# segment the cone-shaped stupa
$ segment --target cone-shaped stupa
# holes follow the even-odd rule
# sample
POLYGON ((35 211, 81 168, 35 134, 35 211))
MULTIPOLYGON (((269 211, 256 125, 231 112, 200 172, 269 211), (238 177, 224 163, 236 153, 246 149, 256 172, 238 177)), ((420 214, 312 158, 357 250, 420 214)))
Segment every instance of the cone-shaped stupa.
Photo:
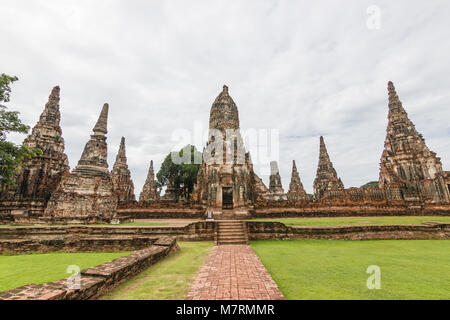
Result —
POLYGON ((106 137, 107 127, 108 105, 105 103, 98 121, 93 130, 94 133, 86 145, 77 166, 67 179, 62 180, 58 189, 52 196, 45 211, 45 215, 72 219, 77 218, 102 219, 109 220, 113 218, 116 212, 117 206, 117 196, 114 192, 111 177, 108 170, 106 137))
POLYGON ((141 193, 139 199, 140 202, 151 201, 159 201, 160 199, 160 194, 156 186, 155 176, 154 171, 153 164, 153 160, 151 160, 149 169, 147 177, 141 193))
POLYGON ((308 196, 304 188, 299 175, 296 164, 295 160, 293 160, 293 162, 291 180, 288 193, 287 194, 288 200, 295 202, 300 201, 304 201, 308 199, 308 196))
POLYGON ((130 171, 127 164, 127 161, 125 145, 125 139, 126 138, 122 137, 121 142, 119 149, 113 169, 111 173, 111 177, 113 185, 113 191, 117 194, 119 202, 128 202, 135 201, 134 189, 134 185, 132 180, 130 171))
POLYGON ((324 140, 323 135, 320 138, 320 149, 319 162, 315 181, 314 182, 314 193, 317 200, 321 199, 327 191, 340 191, 344 189, 344 186, 341 180, 338 176, 334 168, 329 156, 324 140))
POLYGON ((380 163, 380 173, 379 186, 386 189, 389 200, 424 201, 437 203, 450 201, 449 191, 446 185, 444 175, 440 158, 426 146, 425 141, 421 134, 417 132, 416 128, 409 118, 398 96, 393 83, 388 82, 389 107, 387 133, 383 152, 380 163))
POLYGON ((86 144, 80 160, 73 172, 78 174, 90 176, 104 176, 109 175, 107 159, 107 145, 106 141, 107 125, 107 120, 109 107, 108 104, 104 104, 104 105, 96 125, 93 130, 94 133, 86 144))
POLYGON ((268 199, 274 201, 287 200, 287 197, 282 186, 281 179, 281 177, 279 173, 278 162, 274 161, 270 163, 271 171, 269 187, 269 193, 267 196, 268 199))
POLYGON ((60 89, 57 85, 53 89, 38 122, 33 128, 31 134, 24 140, 23 144, 30 148, 38 148, 43 152, 36 157, 26 161, 26 167, 20 170, 17 179, 17 186, 3 193, 1 197, 16 201, 14 205, 18 208, 28 209, 30 214, 42 214, 45 206, 50 197, 52 192, 56 189, 62 177, 69 175, 69 168, 67 155, 65 153, 65 146, 60 125, 60 89))

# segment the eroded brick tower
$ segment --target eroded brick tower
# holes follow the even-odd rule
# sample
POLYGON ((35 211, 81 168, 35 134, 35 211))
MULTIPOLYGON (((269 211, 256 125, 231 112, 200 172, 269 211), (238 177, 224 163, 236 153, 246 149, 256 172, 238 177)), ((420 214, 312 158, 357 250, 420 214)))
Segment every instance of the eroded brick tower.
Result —
POLYGON ((126 138, 122 137, 121 142, 117 156, 113 168, 111 172, 111 176, 113 187, 114 192, 117 194, 119 202, 128 202, 135 201, 134 189, 134 185, 132 180, 130 171, 128 167, 127 162, 125 143, 125 139, 126 138))
POLYGON ((319 162, 315 181, 314 182, 314 193, 316 200, 320 200, 328 192, 340 192, 344 190, 344 186, 341 180, 338 176, 335 170, 331 161, 325 145, 324 139, 321 135, 320 140, 320 149, 319 162))
POLYGON ((153 159, 150 163, 150 165, 147 177, 141 193, 139 199, 140 202, 144 202, 150 200, 154 201, 158 201, 160 198, 160 194, 158 190, 157 190, 154 171, 153 164, 153 159))
POLYGON ((10 206, 15 209, 22 209, 32 216, 43 214, 46 205, 52 193, 57 187, 62 177, 69 175, 69 167, 67 155, 65 153, 65 146, 60 125, 60 89, 57 85, 53 89, 38 122, 33 128, 31 134, 24 140, 23 144, 28 147, 33 148, 38 148, 44 153, 26 162, 26 167, 19 172, 16 183, 18 187, 2 192, 3 206, 10 206))
POLYGON ((117 196, 113 190, 113 186, 110 174, 108 170, 107 155, 107 145, 106 141, 108 112, 109 106, 105 104, 90 139, 85 146, 84 150, 78 164, 69 177, 62 179, 58 188, 52 195, 45 211, 45 216, 65 217, 69 218, 78 217, 101 217, 106 219, 110 219, 115 215, 117 207, 117 196))
POLYGON ((240 131, 239 116, 237 106, 229 94, 228 87, 224 86, 223 90, 215 100, 211 108, 209 130, 209 139, 203 154, 203 162, 199 170, 197 182, 194 192, 194 199, 203 204, 208 208, 219 214, 224 210, 233 210, 237 213, 247 213, 246 209, 254 203, 258 190, 263 190, 265 186, 259 186, 262 182, 254 172, 249 153, 246 153, 240 131))
POLYGON ((395 201, 422 201, 435 203, 446 202, 450 201, 449 190, 445 181, 445 171, 443 171, 441 162, 434 152, 429 150, 422 135, 418 133, 414 125, 410 120, 397 94, 393 82, 388 82, 389 103, 389 107, 387 133, 383 152, 381 156, 379 186, 387 191, 388 200, 395 201))
POLYGON ((291 180, 288 193, 287 194, 288 200, 293 202, 304 201, 308 200, 308 196, 301 181, 297 168, 295 160, 293 160, 293 162, 291 180))

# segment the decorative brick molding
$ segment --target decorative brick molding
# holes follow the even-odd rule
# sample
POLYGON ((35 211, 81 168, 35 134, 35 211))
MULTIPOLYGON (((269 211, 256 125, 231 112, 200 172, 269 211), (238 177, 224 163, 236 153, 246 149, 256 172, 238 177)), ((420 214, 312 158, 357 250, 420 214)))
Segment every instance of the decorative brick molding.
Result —
POLYGON ((69 289, 67 285, 68 278, 57 281, 39 285, 33 284, 26 285, 18 288, 6 291, 0 293, 0 300, 80 300, 95 299, 108 292, 131 277, 141 272, 153 264, 180 249, 179 248, 174 238, 162 237, 154 241, 152 245, 144 249, 136 251, 127 256, 121 257, 101 265, 81 271, 80 289, 69 289))
POLYGON ((291 227, 279 222, 246 222, 250 240, 318 240, 320 239, 333 240, 405 240, 409 239, 413 240, 430 239, 450 239, 450 223, 431 223, 420 225, 385 225, 363 226, 340 226, 318 227, 303 227, 297 226, 291 227))

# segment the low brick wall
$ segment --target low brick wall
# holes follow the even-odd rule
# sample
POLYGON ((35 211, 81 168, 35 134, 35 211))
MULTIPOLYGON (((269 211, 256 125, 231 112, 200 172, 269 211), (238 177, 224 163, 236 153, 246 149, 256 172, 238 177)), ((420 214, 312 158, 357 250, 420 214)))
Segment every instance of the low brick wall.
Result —
POLYGON ((22 254, 38 252, 42 253, 55 252, 104 252, 127 251, 131 251, 143 249, 150 246, 159 239, 156 237, 135 237, 131 238, 77 238, 69 239, 40 239, 18 240, 0 240, 0 254, 22 254))
POLYGON ((26 285, 18 288, 6 291, 0 293, 0 300, 78 300, 95 299, 105 294, 118 285, 135 275, 140 273, 151 265, 164 258, 179 249, 175 239, 166 237, 162 237, 154 241, 151 246, 141 250, 136 251, 127 256, 121 257, 101 265, 81 271, 80 285, 80 289, 69 289, 67 279, 57 281, 39 285, 33 284, 26 285))
POLYGON ((191 208, 138 208, 122 208, 117 210, 117 217, 125 216, 134 219, 200 219, 205 218, 205 210, 201 209, 191 208))
POLYGON ((321 239, 332 240, 397 240, 408 239, 412 240, 431 239, 450 239, 450 224, 446 223, 441 223, 418 225, 389 225, 367 226, 341 226, 319 227, 313 227, 287 226, 279 222, 247 222, 247 229, 249 233, 249 240, 317 240, 321 239))
POLYGON ((253 218, 270 218, 293 217, 307 217, 311 218, 322 217, 344 217, 367 216, 450 216, 450 205, 436 205, 414 206, 396 205, 398 206, 377 206, 373 205, 361 206, 329 206, 329 207, 314 205, 309 206, 311 207, 289 208, 257 208, 251 212, 253 218))
POLYGON ((55 227, 51 226, 27 227, 0 227, 0 239, 4 239, 8 240, 15 239, 21 240, 30 239, 59 239, 73 237, 80 237, 84 238, 88 237, 115 238, 140 237, 154 237, 167 236, 174 237, 179 241, 214 241, 215 223, 208 221, 200 221, 181 227, 154 227, 114 226, 61 226, 55 227))
MULTIPOLYGON (((0 240, 15 240, 17 244, 30 252, 36 247, 43 249, 54 239, 56 244, 65 241, 77 241, 70 246, 92 247, 94 251, 102 251, 111 249, 116 250, 133 247, 139 249, 139 243, 143 246, 156 238, 167 236, 175 238, 179 241, 214 241, 216 229, 216 223, 212 221, 200 221, 184 227, 120 227, 98 226, 52 227, 0 227, 0 240)), ((287 226, 279 222, 262 222, 250 221, 246 223, 250 240, 273 239, 345 239, 350 240, 373 239, 449 239, 450 224, 442 223, 418 225, 390 225, 368 226, 333 226, 313 227, 287 226)), ((62 250, 71 250, 61 245, 62 250)))

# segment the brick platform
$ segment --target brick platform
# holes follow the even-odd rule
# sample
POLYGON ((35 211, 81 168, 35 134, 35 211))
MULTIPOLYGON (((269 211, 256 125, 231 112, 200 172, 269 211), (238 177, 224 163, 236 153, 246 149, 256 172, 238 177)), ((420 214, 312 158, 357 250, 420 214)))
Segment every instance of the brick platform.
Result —
POLYGON ((264 266, 255 253, 248 245, 226 245, 214 247, 208 259, 202 268, 188 296, 189 300, 280 300, 285 298, 264 266))

